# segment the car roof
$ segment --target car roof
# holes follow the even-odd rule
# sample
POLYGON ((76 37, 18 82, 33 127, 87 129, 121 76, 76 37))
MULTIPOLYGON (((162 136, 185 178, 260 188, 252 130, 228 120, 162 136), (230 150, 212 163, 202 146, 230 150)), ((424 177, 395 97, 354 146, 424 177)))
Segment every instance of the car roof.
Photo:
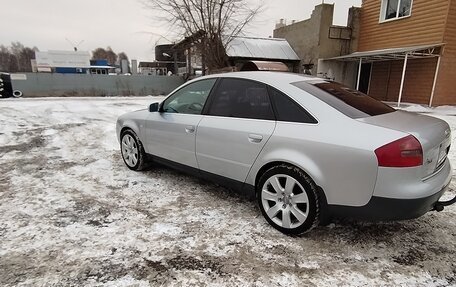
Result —
POLYGON ((324 81, 324 79, 319 78, 307 75, 294 73, 284 72, 260 71, 252 71, 250 72, 232 72, 228 73, 216 74, 205 76, 205 78, 220 78, 224 77, 248 79, 253 80, 259 81, 267 83, 290 83, 302 81, 307 81, 320 80, 324 81))

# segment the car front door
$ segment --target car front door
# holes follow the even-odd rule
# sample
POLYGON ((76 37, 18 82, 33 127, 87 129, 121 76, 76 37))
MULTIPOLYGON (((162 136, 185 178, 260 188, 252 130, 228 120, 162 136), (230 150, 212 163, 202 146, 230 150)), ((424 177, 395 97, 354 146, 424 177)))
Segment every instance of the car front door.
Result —
POLYGON ((274 131, 276 124, 266 85, 248 80, 233 78, 222 78, 211 96, 205 111, 205 115, 199 123, 196 140, 196 156, 201 170, 240 182, 244 182, 250 169, 258 155, 274 131))
POLYGON ((216 81, 216 78, 202 80, 188 84, 171 95, 162 103, 159 112, 149 114, 145 124, 147 136, 146 147, 148 153, 163 159, 179 163, 194 168, 198 168, 195 153, 195 135, 198 124, 202 118, 201 113, 210 92, 216 81))

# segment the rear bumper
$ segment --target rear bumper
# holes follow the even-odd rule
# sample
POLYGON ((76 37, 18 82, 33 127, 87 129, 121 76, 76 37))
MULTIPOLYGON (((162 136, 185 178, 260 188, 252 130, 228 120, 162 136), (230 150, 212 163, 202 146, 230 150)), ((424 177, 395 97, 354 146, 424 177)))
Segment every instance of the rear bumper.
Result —
POLYGON ((413 199, 404 199, 386 198, 373 196, 367 205, 359 207, 329 205, 329 211, 332 216, 346 218, 354 218, 363 220, 376 221, 403 220, 417 218, 434 209, 436 204, 447 188, 449 184, 449 182, 438 192, 428 197, 413 199))
POLYGON ((410 168, 379 168, 375 187, 372 195, 373 197, 401 199, 415 199, 426 198, 435 194, 441 191, 442 187, 447 185, 451 181, 452 173, 452 168, 450 160, 447 158, 439 172, 428 178, 419 180, 423 177, 422 167, 410 168))

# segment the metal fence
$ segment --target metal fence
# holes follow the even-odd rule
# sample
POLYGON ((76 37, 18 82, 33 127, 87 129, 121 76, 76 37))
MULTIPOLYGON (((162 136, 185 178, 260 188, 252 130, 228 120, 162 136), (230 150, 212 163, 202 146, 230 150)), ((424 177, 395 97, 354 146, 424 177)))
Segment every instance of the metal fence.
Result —
POLYGON ((77 96, 87 97, 96 96, 135 96, 158 95, 166 94, 185 82, 182 77, 174 76, 159 76, 137 75, 102 75, 80 74, 61 74, 55 73, 51 74, 45 73, 26 73, 18 75, 12 75, 12 85, 14 90, 20 90, 24 97, 54 97, 77 96))

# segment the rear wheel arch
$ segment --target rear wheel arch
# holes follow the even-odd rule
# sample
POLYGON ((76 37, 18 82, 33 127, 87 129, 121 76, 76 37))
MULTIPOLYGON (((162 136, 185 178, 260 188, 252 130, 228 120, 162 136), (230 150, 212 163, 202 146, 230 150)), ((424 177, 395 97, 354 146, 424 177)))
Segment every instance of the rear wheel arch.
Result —
POLYGON ((294 166, 294 165, 288 163, 283 161, 275 161, 267 163, 260 168, 257 173, 255 177, 255 181, 254 183, 255 189, 256 194, 257 192, 256 187, 257 187, 259 180, 264 173, 271 168, 275 166, 278 166, 284 164, 294 166))
POLYGON ((301 169, 293 165, 283 163, 281 164, 272 166, 261 175, 257 184, 257 200, 261 211, 268 223, 278 230, 286 234, 300 234, 308 231, 319 225, 320 217, 320 197, 318 194, 318 187, 310 177, 301 169))
POLYGON ((293 163, 288 162, 284 161, 273 161, 265 164, 259 169, 255 177, 255 187, 257 186, 260 179, 263 174, 268 170, 273 167, 282 165, 286 165, 292 167, 297 168, 301 171, 312 180, 317 187, 322 191, 324 191, 323 190, 307 170, 293 163))
POLYGON ((251 175, 248 176, 247 181, 253 185, 257 183, 262 174, 269 168, 275 165, 285 164, 296 167, 301 170, 307 175, 312 178, 316 185, 324 187, 326 184, 326 180, 324 176, 324 172, 317 163, 318 161, 313 158, 312 155, 294 148, 290 148, 279 146, 280 147, 275 147, 262 151, 251 170, 251 175))
POLYGON ((258 189, 257 187, 260 179, 265 172, 274 167, 284 165, 299 169, 302 172, 314 183, 317 189, 317 193, 320 204, 320 224, 325 225, 330 221, 330 217, 328 209, 328 205, 327 198, 325 192, 321 186, 316 182, 309 172, 293 163, 282 161, 274 161, 267 163, 260 168, 256 175, 255 180, 255 196, 258 196, 258 189))

